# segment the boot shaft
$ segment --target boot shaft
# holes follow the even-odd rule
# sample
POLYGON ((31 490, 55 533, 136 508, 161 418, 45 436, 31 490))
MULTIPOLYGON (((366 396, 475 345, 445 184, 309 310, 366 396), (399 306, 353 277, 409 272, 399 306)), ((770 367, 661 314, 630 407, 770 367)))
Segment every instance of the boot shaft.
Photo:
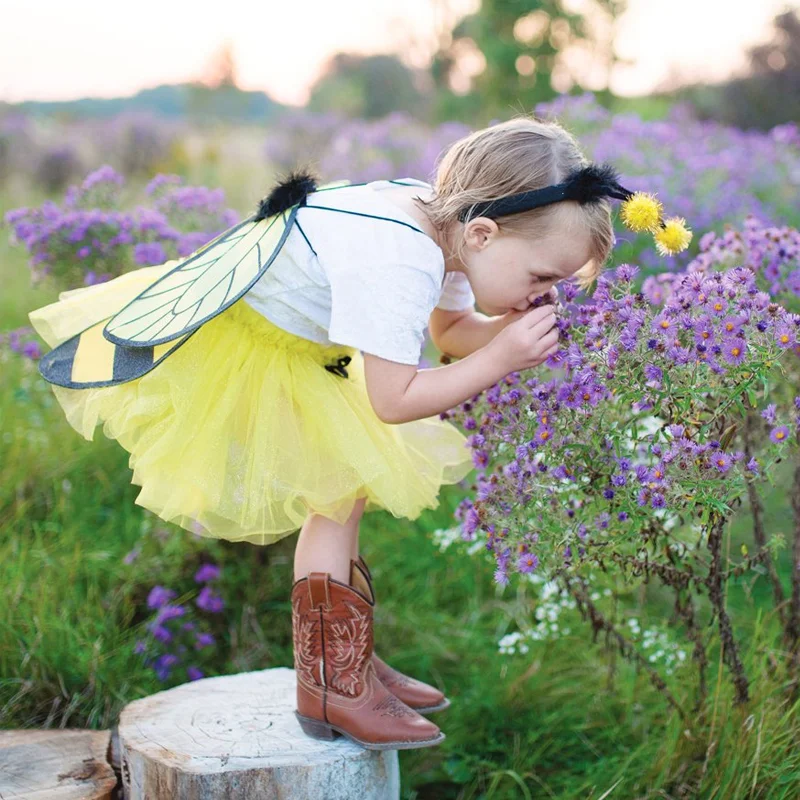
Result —
POLYGON ((294 664, 298 679, 310 686, 324 687, 329 691, 351 698, 360 696, 365 688, 365 673, 373 652, 373 604, 356 589, 331 578, 329 573, 310 572, 308 576, 295 582, 291 594, 293 613, 294 664))

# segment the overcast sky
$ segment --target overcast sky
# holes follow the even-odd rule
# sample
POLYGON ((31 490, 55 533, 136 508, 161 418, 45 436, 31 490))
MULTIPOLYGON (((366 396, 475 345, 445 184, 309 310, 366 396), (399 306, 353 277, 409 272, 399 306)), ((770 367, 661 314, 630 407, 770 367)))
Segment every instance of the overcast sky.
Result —
MULTIPOLYGON (((102 0, 0 0, 0 99, 12 102, 28 99, 48 100, 129 95, 144 87, 193 79, 202 75, 212 57, 226 40, 232 43, 241 87, 265 91, 277 101, 301 105, 327 57, 338 50, 368 53, 400 50, 411 63, 422 66, 430 55, 436 23, 433 0, 302 0, 258 3, 227 0, 211 12, 205 4, 183 0, 140 0, 134 3, 118 3, 102 0)), ((619 66, 612 76, 612 89, 622 95, 646 94, 677 69, 684 77, 716 82, 743 69, 745 46, 768 39, 771 19, 782 10, 800 8, 800 3, 784 0, 629 0, 629 8, 618 23, 617 49, 620 55, 635 60, 634 67, 619 66)), ((477 6, 478 0, 448 0, 449 7, 462 14, 477 6)), ((591 0, 567 0, 568 6, 578 9, 591 0)))

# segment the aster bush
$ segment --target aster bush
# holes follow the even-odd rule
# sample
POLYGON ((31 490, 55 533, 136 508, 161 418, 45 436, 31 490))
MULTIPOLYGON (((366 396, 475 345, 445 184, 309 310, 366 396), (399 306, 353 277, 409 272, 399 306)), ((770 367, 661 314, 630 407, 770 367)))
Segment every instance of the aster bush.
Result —
MULTIPOLYGON (((741 228, 726 223, 723 234, 706 233, 699 242, 700 252, 687 268, 687 273, 706 274, 740 263, 753 272, 755 283, 790 311, 800 311, 800 231, 791 226, 765 224, 754 215, 748 215, 741 228)), ((782 346, 792 348, 794 355, 783 360, 781 378, 772 386, 769 405, 762 409, 749 409, 739 429, 741 445, 748 459, 754 443, 768 434, 775 441, 791 436, 795 444, 800 442, 800 419, 797 393, 800 386, 800 349, 794 341, 794 333, 784 325, 778 333, 782 346), (777 418, 786 420, 791 424, 775 427, 777 418)), ((797 566, 791 573, 790 594, 788 602, 774 561, 769 553, 765 553, 762 565, 767 574, 777 615, 784 629, 784 642, 794 674, 800 673, 800 462, 794 449, 794 487, 791 498, 794 523, 791 539, 791 563, 797 566)), ((759 548, 767 542, 764 520, 764 508, 756 480, 748 475, 746 485, 754 541, 759 548)), ((662 305, 670 295, 677 274, 665 273, 645 279, 642 289, 650 303, 662 305)))
POLYGON ((149 203, 136 205, 131 209, 124 208, 125 177, 106 164, 90 173, 80 184, 69 187, 61 205, 49 199, 39 207, 22 207, 6 212, 5 220, 12 230, 12 243, 25 245, 34 283, 50 278, 58 287, 93 284, 116 277, 135 267, 161 264, 171 259, 190 255, 204 244, 237 222, 240 214, 224 205, 224 190, 184 185, 181 176, 158 174, 144 188, 149 203))
POLYGON ((467 430, 478 475, 475 497, 466 497, 457 511, 465 540, 481 540, 496 563, 495 580, 501 584, 534 571, 561 583, 596 631, 604 630, 624 655, 647 669, 653 682, 677 705, 665 683, 622 631, 608 621, 592 597, 588 574, 598 570, 620 574, 627 580, 655 577, 673 589, 699 674, 700 699, 704 691, 705 645, 696 615, 696 593, 708 594, 739 703, 748 699, 748 683, 723 599, 724 582, 759 563, 781 542, 776 536, 729 571, 720 563, 723 528, 736 509, 749 479, 763 478, 793 443, 794 418, 785 413, 765 416, 771 435, 751 438, 748 453, 733 444, 748 409, 766 407, 771 388, 782 379, 784 356, 793 356, 799 319, 758 288, 752 271, 746 267, 676 276, 662 306, 654 306, 631 286, 638 269, 627 263, 599 279, 592 300, 580 304, 576 285, 567 282, 558 322, 563 345, 546 363, 557 374, 547 381, 539 372, 527 377, 517 371, 449 414, 467 430))

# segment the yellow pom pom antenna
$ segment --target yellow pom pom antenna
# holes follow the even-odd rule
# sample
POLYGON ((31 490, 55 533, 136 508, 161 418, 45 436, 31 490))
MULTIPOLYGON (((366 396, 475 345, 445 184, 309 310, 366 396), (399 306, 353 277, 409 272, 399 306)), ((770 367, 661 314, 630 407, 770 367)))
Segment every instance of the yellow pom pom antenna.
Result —
POLYGON ((685 222, 684 218, 674 217, 667 220, 664 224, 663 228, 655 234, 656 248, 661 255, 673 255, 686 249, 692 239, 692 232, 685 226, 685 222))
POLYGON ((657 249, 660 255, 674 255, 686 249, 692 239, 692 231, 686 227, 684 218, 673 217, 665 221, 661 218, 663 207, 654 195, 643 192, 636 192, 620 206, 620 214, 623 222, 627 227, 636 232, 647 231, 653 233, 657 249))
POLYGON ((661 223, 662 205, 655 196, 644 192, 635 192, 630 199, 621 204, 620 213, 624 224, 634 231, 639 232, 645 231, 654 232, 658 229, 661 223))

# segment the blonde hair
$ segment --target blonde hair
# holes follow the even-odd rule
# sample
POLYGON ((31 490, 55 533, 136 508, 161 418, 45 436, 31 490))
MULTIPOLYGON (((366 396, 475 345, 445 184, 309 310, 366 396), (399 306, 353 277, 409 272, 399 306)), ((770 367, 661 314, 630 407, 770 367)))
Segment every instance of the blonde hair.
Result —
MULTIPOLYGON (((440 155, 433 184, 435 197, 428 201, 415 198, 437 230, 444 231, 458 221, 458 213, 465 206, 520 192, 538 189, 561 182, 571 170, 589 164, 575 138, 558 123, 540 120, 524 114, 472 133, 454 142, 440 155)), ((501 232, 532 239, 545 238, 556 230, 570 232, 576 229, 588 232, 590 241, 590 260, 574 274, 582 289, 588 289, 600 273, 611 253, 615 241, 610 203, 604 198, 597 202, 583 205, 573 200, 567 200, 495 219, 501 232)), ((464 247, 463 236, 458 236, 454 253, 461 259, 464 247)))

